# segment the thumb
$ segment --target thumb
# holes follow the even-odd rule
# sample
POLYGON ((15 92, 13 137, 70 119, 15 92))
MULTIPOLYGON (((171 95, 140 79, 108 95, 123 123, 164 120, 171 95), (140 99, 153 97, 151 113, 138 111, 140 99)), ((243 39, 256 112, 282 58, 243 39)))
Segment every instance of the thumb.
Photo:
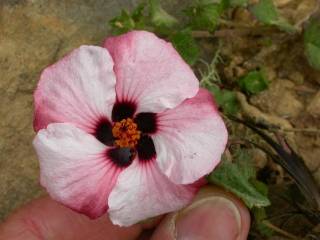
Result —
POLYGON ((100 239, 111 240, 132 240, 137 238, 141 233, 145 227, 145 226, 138 224, 125 228, 113 225, 106 215, 94 220, 92 220, 85 216, 77 213, 47 197, 42 197, 28 204, 13 214, 2 224, 0 224, 0 239, 20 240, 57 239, 75 239, 79 240, 84 239, 96 240, 100 239))
POLYGON ((250 225, 250 215, 248 210, 240 200, 228 193, 222 191, 222 190, 215 187, 206 187, 200 191, 192 204, 180 211, 169 215, 165 218, 156 230, 151 240, 232 240, 243 240, 247 239, 250 225))

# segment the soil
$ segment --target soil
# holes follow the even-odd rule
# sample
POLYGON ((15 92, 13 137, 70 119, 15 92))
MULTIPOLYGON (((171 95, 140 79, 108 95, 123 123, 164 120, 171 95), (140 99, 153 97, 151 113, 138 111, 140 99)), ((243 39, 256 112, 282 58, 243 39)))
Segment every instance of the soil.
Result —
MULTIPOLYGON (((263 118, 270 124, 288 130, 285 134, 291 141, 290 143, 294 148, 303 158, 306 164, 320 183, 319 174, 320 176, 320 131, 320 72, 310 67, 303 52, 303 41, 300 35, 288 35, 275 30, 267 31, 264 33, 254 33, 256 27, 252 27, 252 31, 245 35, 233 35, 232 39, 225 37, 223 40, 224 45, 222 53, 224 67, 223 72, 223 80, 232 84, 240 77, 255 69, 262 69, 266 75, 269 82, 268 89, 258 94, 245 97, 242 93, 238 97, 242 106, 243 112, 253 118, 263 118), (271 43, 263 43, 268 37, 271 43), (304 131, 304 129, 313 129, 314 131, 304 131)), ((298 17, 292 21, 298 23, 310 15, 317 6, 316 1, 299 1, 286 1, 274 1, 283 7, 282 11, 284 15, 289 12, 294 12, 298 17), (298 13, 299 9, 303 9, 304 13, 298 13)), ((246 10, 240 9, 236 13, 234 19, 236 23, 235 28, 239 25, 254 23, 255 19, 246 10)))
MULTIPOLYGON (((220 28, 220 36, 223 43, 221 55, 223 60, 220 78, 230 86, 234 86, 238 79, 253 70, 262 69, 270 83, 268 89, 256 95, 248 95, 238 92, 237 97, 240 103, 243 115, 260 122, 268 123, 268 125, 276 126, 282 129, 281 133, 288 141, 291 146, 303 159, 316 180, 319 188, 320 182, 320 90, 320 72, 310 67, 305 56, 302 34, 288 35, 274 29, 266 29, 261 32, 261 27, 247 10, 239 9, 232 13, 233 21, 225 24, 233 27, 234 31, 223 32, 220 28), (250 27, 249 31, 243 30, 250 27)), ((312 239, 310 233, 314 227, 304 216, 293 214, 278 218, 281 214, 294 211, 288 201, 279 198, 292 182, 280 166, 266 159, 261 153, 253 153, 257 168, 262 170, 271 169, 273 173, 277 173, 274 181, 270 181, 270 175, 268 180, 269 188, 269 196, 272 201, 272 206, 267 209, 268 216, 278 216, 270 220, 275 226, 279 226, 292 236, 287 239, 299 236, 298 239, 312 239)), ((318 2, 309 0, 299 1, 291 0, 281 1, 274 1, 281 9, 281 13, 295 25, 302 30, 308 19, 318 8, 318 2)), ((315 235, 319 236, 319 229, 313 229, 315 235)), ((283 239, 283 233, 281 238, 277 236, 269 239, 283 239)), ((256 236, 251 239, 266 239, 256 236)))

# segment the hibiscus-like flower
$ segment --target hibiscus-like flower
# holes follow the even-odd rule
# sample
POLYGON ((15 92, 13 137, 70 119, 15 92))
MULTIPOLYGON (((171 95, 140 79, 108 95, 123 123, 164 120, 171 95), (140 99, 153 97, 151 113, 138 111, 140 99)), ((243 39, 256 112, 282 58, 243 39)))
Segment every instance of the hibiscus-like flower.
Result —
POLYGON ((97 218, 107 211, 113 223, 123 226, 127 226, 144 219, 179 209, 190 202, 199 188, 198 180, 211 171, 219 162, 227 140, 227 131, 209 92, 199 88, 199 83, 191 69, 182 59, 169 42, 160 39, 151 33, 143 31, 134 31, 120 36, 107 38, 102 47, 92 46, 82 46, 44 70, 34 94, 35 107, 34 128, 37 132, 33 143, 40 162, 40 182, 47 190, 52 198, 71 208, 92 218, 97 218))

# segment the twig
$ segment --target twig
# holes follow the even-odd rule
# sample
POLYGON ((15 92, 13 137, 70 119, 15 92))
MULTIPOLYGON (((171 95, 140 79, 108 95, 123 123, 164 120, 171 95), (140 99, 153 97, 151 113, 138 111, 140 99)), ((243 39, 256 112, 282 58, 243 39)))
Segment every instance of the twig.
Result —
POLYGON ((272 33, 275 33, 276 29, 266 26, 268 27, 260 26, 255 26, 251 27, 241 27, 233 29, 231 28, 224 28, 217 30, 213 33, 207 31, 203 31, 199 30, 192 31, 192 36, 195 38, 215 38, 213 37, 222 38, 234 36, 238 36, 238 37, 250 35, 264 35, 272 33))
POLYGON ((305 93, 310 93, 312 94, 317 92, 317 89, 309 87, 302 85, 298 86, 296 86, 295 85, 294 90, 305 93))
POLYGON ((289 238, 290 239, 298 240, 300 238, 298 238, 292 234, 287 232, 280 228, 274 225, 268 221, 264 220, 263 222, 262 220, 262 224, 263 224, 271 229, 276 232, 280 234, 289 238))
POLYGON ((222 60, 220 56, 220 52, 221 44, 219 40, 219 42, 218 48, 216 51, 212 60, 210 64, 209 64, 205 61, 201 59, 200 60, 206 67, 207 68, 206 73, 202 72, 199 68, 199 70, 201 77, 200 85, 202 86, 207 85, 221 84, 221 80, 217 70, 216 65, 217 63, 222 62, 222 60))
POLYGON ((312 128, 284 128, 286 129, 282 129, 282 131, 289 132, 304 132, 313 133, 320 134, 320 129, 312 128))
POLYGON ((195 38, 213 38, 214 36, 213 34, 207 31, 195 30, 196 31, 192 31, 192 36, 195 38))
POLYGON ((247 36, 250 35, 263 35, 270 34, 275 32, 275 29, 273 29, 269 27, 260 27, 259 26, 255 27, 247 28, 248 27, 243 28, 229 29, 230 28, 224 29, 216 30, 213 35, 215 37, 221 37, 221 38, 234 36, 241 37, 247 36))
POLYGON ((288 212, 276 215, 270 216, 268 216, 268 220, 275 219, 277 219, 285 217, 295 216, 303 213, 299 212, 300 211, 291 211, 293 212, 288 212))
POLYGON ((276 44, 272 44, 271 46, 263 48, 253 57, 249 60, 244 63, 244 66, 250 69, 252 69, 259 66, 267 56, 269 56, 273 53, 279 50, 280 46, 276 44))
POLYGON ((230 21, 230 20, 219 19, 219 23, 229 27, 244 28, 251 28, 254 26, 252 25, 241 22, 230 21))
POLYGON ((295 27, 298 28, 299 28, 306 22, 313 17, 317 17, 315 16, 319 13, 319 9, 320 5, 319 1, 317 1, 316 5, 312 11, 313 12, 311 12, 306 16, 302 19, 296 23, 295 22, 295 27))
POLYGON ((307 133, 320 134, 320 129, 314 128, 281 128, 283 129, 271 127, 267 129, 269 130, 268 131, 275 133, 278 132, 282 133, 289 132, 298 132, 307 133))

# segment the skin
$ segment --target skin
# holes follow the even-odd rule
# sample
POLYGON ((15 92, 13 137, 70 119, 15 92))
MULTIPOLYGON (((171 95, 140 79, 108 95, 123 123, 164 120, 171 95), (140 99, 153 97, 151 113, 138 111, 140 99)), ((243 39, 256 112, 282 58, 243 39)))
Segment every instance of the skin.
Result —
POLYGON ((205 187, 198 194, 192 203, 187 207, 177 212, 173 213, 134 225, 130 227, 121 227, 113 225, 107 216, 92 220, 63 206, 46 196, 33 201, 15 212, 0 226, 0 239, 21 240, 57 239, 65 240, 74 239, 81 240, 87 239, 96 240, 100 239, 113 240, 149 239, 154 240, 207 240, 211 239, 220 240, 242 240, 247 239, 250 223, 250 216, 248 210, 241 201, 232 195, 214 187, 205 187))

